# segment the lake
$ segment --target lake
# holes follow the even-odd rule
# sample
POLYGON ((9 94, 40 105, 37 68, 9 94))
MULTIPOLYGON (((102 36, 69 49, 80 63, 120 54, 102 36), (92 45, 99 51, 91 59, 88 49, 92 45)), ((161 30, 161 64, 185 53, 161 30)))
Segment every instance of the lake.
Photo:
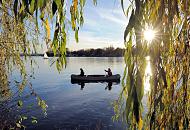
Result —
MULTIPOLYGON (((113 84, 110 90, 106 87, 108 83, 86 83, 83 89, 79 84, 72 84, 70 78, 71 74, 80 74, 80 68, 84 68, 83 69, 86 75, 91 74, 105 74, 104 69, 111 68, 113 74, 119 74, 123 77, 123 72, 125 65, 124 61, 122 57, 87 57, 71 57, 67 58, 67 66, 60 74, 57 70, 54 64, 51 65, 54 59, 44 59, 41 57, 33 57, 37 64, 33 66, 34 68, 34 75, 35 79, 31 78, 30 80, 33 86, 35 92, 44 100, 45 100, 48 106, 47 111, 47 116, 44 115, 41 110, 37 107, 29 111, 28 111, 26 115, 38 117, 37 118, 38 123, 34 124, 31 124, 31 121, 25 121, 24 124, 27 125, 27 129, 36 129, 45 130, 49 129, 76 130, 87 130, 91 129, 112 130, 120 130, 125 129, 126 125, 123 125, 121 121, 115 122, 112 121, 112 117, 114 114, 112 103, 119 98, 118 97, 121 90, 121 84, 112 83, 113 84)), ((35 97, 31 97, 24 100, 23 107, 36 101, 35 97)), ((29 63, 25 63, 27 64, 27 70, 30 70, 29 63)), ((27 94, 27 87, 23 93, 27 94)), ((17 78, 16 73, 12 78, 17 78)))

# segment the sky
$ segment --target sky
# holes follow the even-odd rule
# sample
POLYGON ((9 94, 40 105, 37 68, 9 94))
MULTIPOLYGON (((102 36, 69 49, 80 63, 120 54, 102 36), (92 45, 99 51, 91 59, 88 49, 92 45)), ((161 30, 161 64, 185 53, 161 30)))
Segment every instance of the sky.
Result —
MULTIPOLYGON (((86 3, 84 9, 84 23, 83 27, 80 28, 79 33, 79 43, 75 43, 74 33, 69 33, 69 39, 67 44, 67 48, 71 50, 75 50, 93 48, 102 48, 112 46, 116 48, 117 47, 124 47, 123 37, 124 31, 128 21, 122 10, 120 2, 120 0, 97 0, 97 6, 93 6, 93 0, 86 0, 86 3)), ((126 7, 127 9, 128 2, 127 0, 125 2, 126 7)))
MULTIPOLYGON (((76 50, 94 48, 94 49, 99 48, 109 47, 111 46, 115 48, 120 47, 120 48, 124 48, 124 41, 123 39, 124 31, 127 25, 128 21, 127 17, 124 14, 122 10, 120 0, 97 0, 97 4, 96 7, 93 3, 93 0, 86 0, 86 4, 85 5, 83 14, 84 18, 84 23, 82 27, 80 27, 79 34, 79 41, 77 44, 75 40, 75 36, 74 32, 69 29, 67 37, 68 41, 67 42, 66 48, 73 51, 76 50)), ((40 53, 44 53, 48 50, 44 40, 41 38, 40 40, 42 44, 42 48, 39 48, 38 52, 40 53)), ((54 33, 55 27, 55 18, 49 23, 51 23, 50 28, 51 26, 51 40, 53 40, 54 33)), ((129 2, 128 0, 124 0, 125 8, 127 9, 129 2)), ((69 20, 70 18, 70 9, 69 11, 70 6, 68 6, 67 13, 68 11, 67 16, 69 20)), ((72 0, 70 0, 66 1, 71 3, 66 4, 71 5, 72 0)), ((44 29, 41 23, 41 27, 40 30, 44 30, 44 29)))

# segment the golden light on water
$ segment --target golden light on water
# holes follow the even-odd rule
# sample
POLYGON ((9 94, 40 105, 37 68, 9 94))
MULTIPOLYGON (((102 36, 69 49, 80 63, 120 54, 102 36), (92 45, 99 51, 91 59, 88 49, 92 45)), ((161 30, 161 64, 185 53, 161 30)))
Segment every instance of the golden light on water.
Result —
MULTIPOLYGON (((150 81, 150 79, 152 75, 151 67, 150 62, 150 56, 147 56, 146 59, 147 65, 145 69, 145 73, 144 84, 144 90, 145 94, 149 92, 150 92, 151 88, 150 81)), ((144 34, 144 40, 145 40, 150 44, 151 43, 154 38, 155 40, 155 31, 153 29, 147 28, 144 32, 143 36, 144 34)))
POLYGON ((150 56, 148 56, 146 57, 147 65, 145 71, 145 76, 144 85, 144 89, 145 93, 149 92, 151 90, 150 83, 150 79, 152 75, 151 67, 150 62, 150 56))
POLYGON ((148 41, 149 42, 151 42, 155 37, 155 31, 151 29, 148 29, 144 31, 144 39, 148 41))

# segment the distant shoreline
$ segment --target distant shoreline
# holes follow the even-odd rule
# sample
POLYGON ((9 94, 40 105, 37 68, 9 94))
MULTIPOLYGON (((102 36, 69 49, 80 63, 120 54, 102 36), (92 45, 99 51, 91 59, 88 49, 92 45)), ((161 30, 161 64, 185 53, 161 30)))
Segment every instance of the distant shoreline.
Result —
MULTIPOLYGON (((87 49, 85 50, 83 49, 75 51, 70 51, 67 49, 66 53, 66 57, 123 57, 124 55, 125 49, 123 48, 118 48, 109 47, 105 48, 101 49, 102 48, 94 49, 87 49)), ((48 55, 46 56, 50 57, 54 57, 54 55, 53 51, 49 51, 45 53, 48 55)), ((39 54, 41 53, 37 54, 38 53, 34 54, 30 54, 30 56, 44 56, 44 54, 39 54)), ((57 57, 61 54, 57 53, 56 55, 57 57)))
MULTIPOLYGON (((68 57, 125 57, 123 56, 65 56, 68 57)), ((27 56, 38 57, 43 57, 44 54, 33 54, 29 55, 25 55, 27 56)), ((51 57, 59 57, 57 56, 48 56, 51 57)), ((24 56, 22 53, 21 56, 24 56)))

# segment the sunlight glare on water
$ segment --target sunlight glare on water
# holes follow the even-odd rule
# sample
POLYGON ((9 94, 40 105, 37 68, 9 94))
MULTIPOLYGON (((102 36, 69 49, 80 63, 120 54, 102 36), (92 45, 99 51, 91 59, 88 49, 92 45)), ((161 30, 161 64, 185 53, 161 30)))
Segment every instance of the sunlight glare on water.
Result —
POLYGON ((145 69, 145 75, 144 86, 144 90, 145 94, 151 90, 150 85, 150 79, 152 75, 151 67, 150 62, 150 56, 148 56, 146 57, 147 65, 145 69))

